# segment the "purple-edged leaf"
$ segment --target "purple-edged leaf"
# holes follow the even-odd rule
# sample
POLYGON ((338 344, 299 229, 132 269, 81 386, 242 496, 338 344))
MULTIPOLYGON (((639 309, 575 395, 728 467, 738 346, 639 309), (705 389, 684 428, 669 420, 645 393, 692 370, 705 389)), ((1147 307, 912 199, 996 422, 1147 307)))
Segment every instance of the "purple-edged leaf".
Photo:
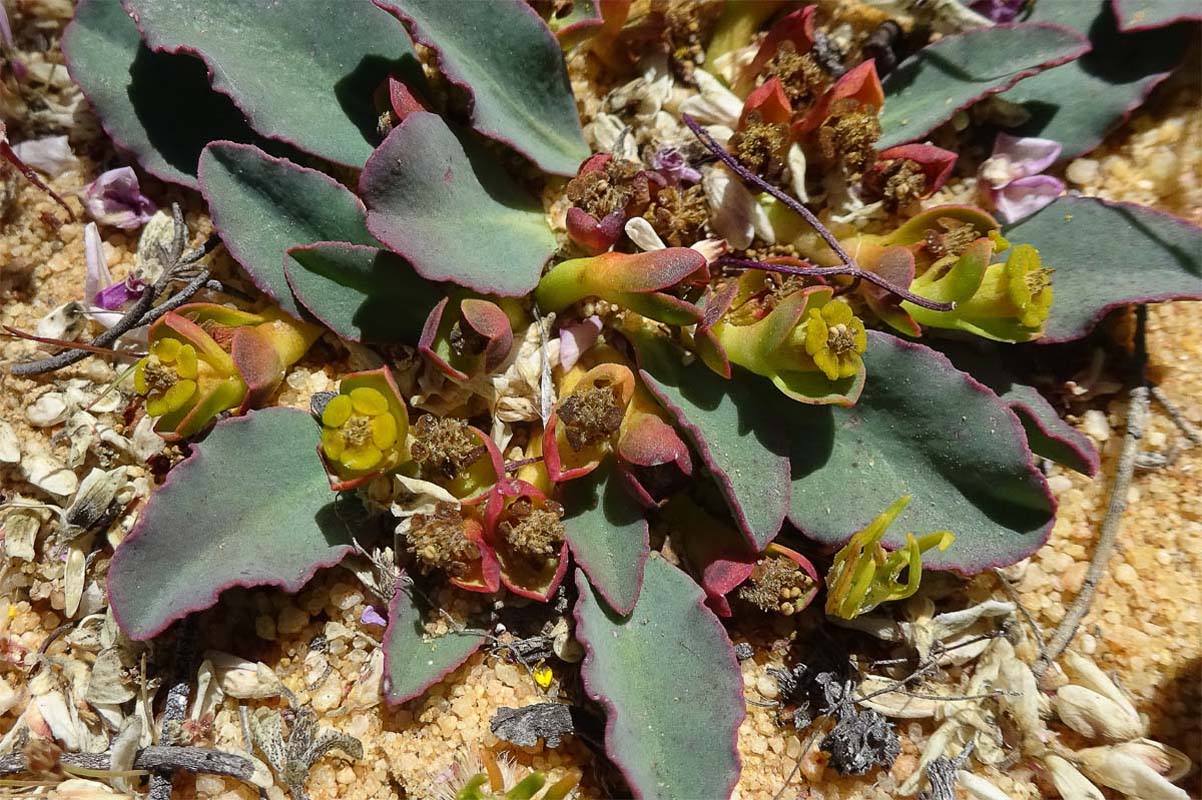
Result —
POLYGON ((794 476, 789 520, 810 537, 834 548, 871 522, 876 511, 909 494, 913 499, 883 540, 892 549, 904 544, 907 531, 920 534, 951 529, 957 539, 945 552, 929 551, 923 556, 924 566, 970 574, 1016 562, 1034 552, 1048 537, 1056 508, 1043 475, 1036 469, 1019 420, 993 392, 953 366, 946 357, 929 348, 871 331, 865 361, 869 381, 854 408, 793 408, 788 419, 792 431, 794 476))
POLYGON ((272 408, 219 422, 207 438, 195 446, 193 454, 172 470, 165 484, 154 492, 133 531, 116 549, 108 576, 108 593, 113 613, 123 631, 136 641, 152 638, 178 619, 216 604, 220 592, 232 587, 273 586, 297 592, 319 568, 335 565, 352 551, 350 524, 361 518, 358 500, 333 494, 315 450, 318 432, 308 413, 292 409, 272 408))
POLYGON ((416 41, 435 50, 440 71, 453 83, 465 89, 472 98, 471 124, 477 132, 515 148, 546 172, 571 176, 590 151, 584 139, 560 46, 544 22, 523 0, 493 0, 489 2, 447 2, 443 0, 375 0, 376 4, 404 20, 416 41))
MULTIPOLYGON (((1061 417, 1051 403, 1034 387, 1018 380, 1003 363, 1003 351, 991 343, 986 343, 979 349, 972 343, 939 342, 936 346, 950 359, 956 368, 966 372, 996 393, 1019 418, 1027 435, 1028 444, 1034 453, 1092 477, 1100 467, 1099 455, 1091 440, 1061 417)), ((1029 347, 1015 353, 1015 359, 1022 359, 1024 352, 1029 357, 1029 347)))
POLYGON ((421 71, 410 40, 401 26, 370 2, 315 2, 303 4, 238 0, 121 0, 137 22, 147 45, 155 51, 194 54, 207 63, 213 89, 232 98, 255 130, 341 165, 361 167, 375 147, 378 112, 373 106, 372 93, 394 72, 413 80, 420 79, 421 71))
POLYGON ((597 468, 582 478, 563 484, 561 501, 565 509, 565 536, 577 563, 587 574, 590 582, 609 606, 620 614, 629 614, 638 598, 643 579, 644 566, 649 552, 649 533, 643 510, 623 486, 615 471, 613 458, 609 457, 597 468))
POLYGON ((1111 0, 1114 9, 1119 21, 1119 28, 1124 31, 1139 31, 1163 27, 1179 21, 1202 21, 1202 5, 1195 0, 1111 0))
POLYGON ((682 350, 664 338, 642 331, 631 335, 644 382, 688 436, 721 489, 742 532, 757 553, 778 534, 789 502, 789 463, 780 418, 764 414, 763 393, 780 394, 771 383, 736 367, 732 380, 721 378, 697 359, 685 366, 682 350))
POLYGON ((459 138, 436 113, 418 112, 409 115, 393 130, 369 160, 360 178, 360 194, 368 205, 367 227, 379 240, 404 257, 419 274, 432 281, 451 281, 483 293, 511 296, 524 295, 536 286, 543 266, 557 246, 538 201, 503 172, 495 158, 465 136, 459 138))
POLYGON ((1055 271, 1052 279, 1055 297, 1042 342, 1057 342, 1082 338, 1111 309, 1127 304, 1202 298, 1202 230, 1184 220, 1134 204, 1112 203, 1093 198, 1062 197, 1032 216, 1004 230, 1005 237, 1012 242, 1029 242, 1039 250, 1043 265, 1055 271))
POLYGON ((244 267, 254 283, 288 313, 299 318, 301 311, 293 296, 285 274, 286 250, 294 246, 329 241, 368 245, 378 245, 365 228, 365 208, 354 194, 325 174, 281 158, 274 158, 256 147, 228 142, 216 142, 205 148, 200 161, 200 189, 208 203, 213 224, 232 255, 244 267))
POLYGON ((1005 94, 1005 99, 1023 105, 1030 115, 1030 120, 1010 132, 1020 135, 1053 139, 1063 144, 1060 160, 1070 159, 1097 147, 1106 135, 1125 120, 1183 59, 1192 33, 1188 25, 1180 25, 1142 33, 1123 34, 1118 31, 1109 0, 1062 0, 1057 3, 1038 2, 1034 8, 1033 19, 1062 25, 1075 29, 1089 37, 1093 49, 1078 60, 1049 69, 1022 82, 1005 94))
POLYGON ((1100 459, 1097 449, 1089 438, 1062 418, 1048 400, 1035 387, 1013 383, 1005 393, 998 393, 1001 398, 1018 417, 1026 433, 1029 447, 1037 455, 1068 467, 1085 475, 1094 476, 1100 468, 1100 459))
POLYGON ((440 288, 417 275, 405 261, 393 253, 369 246, 329 242, 289 248, 285 272, 294 296, 305 309, 340 337, 349 341, 379 343, 400 342, 417 345, 426 316, 446 295, 440 288))
POLYGON ((410 595, 411 587, 403 585, 397 591, 389 605, 389 619, 382 643, 384 654, 384 695, 389 704, 396 705, 417 697, 446 676, 468 659, 486 641, 483 632, 469 630, 453 631, 437 637, 426 636, 424 617, 410 595))
POLYGON ((1070 61, 1088 50, 1087 40, 1075 31, 1058 26, 1041 24, 995 25, 946 37, 926 47, 902 63, 886 77, 883 86, 886 93, 886 101, 880 117, 883 134, 877 146, 885 148, 921 138, 965 108, 989 95, 1004 91, 1020 80, 1045 68, 1070 61))
POLYGON ((71 75, 94 108, 105 130, 119 147, 131 153, 145 169, 159 178, 195 188, 198 158, 206 143, 218 139, 252 141, 257 138, 231 100, 210 89, 203 62, 189 56, 155 53, 143 45, 133 20, 113 0, 82 0, 65 32, 62 45, 71 75))
POLYGON ((606 708, 606 752, 622 772, 638 800, 678 800, 682 798, 728 798, 741 772, 736 744, 739 727, 745 716, 742 676, 726 632, 711 610, 703 605, 704 593, 690 578, 656 554, 647 560, 643 589, 632 613, 625 619, 609 609, 579 569, 575 575, 579 596, 575 610, 576 636, 587 652, 580 671, 587 694, 606 708))

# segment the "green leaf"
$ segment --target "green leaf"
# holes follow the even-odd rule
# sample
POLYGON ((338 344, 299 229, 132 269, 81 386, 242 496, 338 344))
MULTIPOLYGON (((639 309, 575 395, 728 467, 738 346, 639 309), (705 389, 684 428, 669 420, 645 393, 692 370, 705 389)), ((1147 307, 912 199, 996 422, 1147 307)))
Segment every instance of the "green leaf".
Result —
POLYGON ((240 0, 124 0, 149 46, 156 51, 193 53, 207 63, 213 89, 232 98, 255 130, 338 164, 361 168, 378 140, 378 113, 373 105, 372 94, 392 72, 400 73, 413 85, 420 85, 421 69, 411 43, 401 26, 370 2, 314 2, 300 6, 290 3, 250 3, 240 0))
POLYGON ((839 546, 903 494, 914 498, 883 540, 892 550, 904 543, 907 531, 922 534, 945 529, 955 533, 955 542, 944 552, 931 551, 924 555, 924 566, 970 574, 1016 562, 1034 552, 1046 539, 1053 521, 1055 505, 1044 478, 1035 467, 1017 418, 993 392, 952 366, 946 357, 924 346, 872 331, 864 359, 869 379, 855 408, 793 408, 787 418, 777 411, 775 419, 788 419, 792 431, 794 477, 789 518, 804 534, 827 545, 839 546))
POLYGON ((1195 21, 1202 20, 1202 6, 1195 0, 1113 0, 1114 7, 1119 19, 1119 26, 1123 31, 1144 30, 1162 27, 1178 21, 1195 21))
POLYGON ((286 279, 285 265, 289 260, 285 251, 292 246, 329 241, 368 245, 377 245, 365 227, 365 208, 353 193, 325 174, 284 159, 271 157, 257 147, 229 142, 214 142, 203 151, 200 163, 200 189, 208 204, 213 224, 232 255, 245 268, 255 285, 287 312, 298 318, 302 315, 286 279))
POLYGON ((123 631, 136 641, 154 638, 176 620, 216 604, 221 592, 231 587, 278 586, 289 592, 298 592, 319 568, 335 565, 351 552, 352 527, 360 521, 362 508, 356 499, 333 494, 316 451, 318 431, 307 412, 275 407, 219 422, 188 458, 173 469, 164 485, 152 494, 133 531, 119 544, 109 568, 108 593, 113 613, 123 631))
POLYGON ((1183 59, 1192 33, 1188 26, 1180 25, 1142 33, 1123 34, 1117 30, 1111 0, 1041 0, 1035 6, 1033 20, 1054 23, 1075 29, 1089 37, 1093 49, 1081 58, 1045 71, 1022 82, 1004 95, 1006 100, 1023 105, 1031 118, 1010 133, 1054 139, 1064 146, 1059 160, 1071 159, 1096 147, 1106 135, 1128 117, 1183 59))
POLYGON ((784 418, 762 414, 762 393, 772 392, 793 406, 802 406, 782 396, 770 382, 737 367, 731 380, 720 377, 696 359, 686 366, 683 351, 664 338, 644 330, 631 333, 643 379, 661 404, 670 412, 696 448, 721 489, 739 527, 757 553, 778 534, 789 502, 788 457, 780 422, 784 418))
POLYGON ((541 204, 501 170, 495 158, 465 136, 459 138, 438 115, 426 112, 410 114, 392 131, 366 165, 360 179, 360 194, 368 205, 367 227, 379 240, 406 259, 421 276, 434 281, 451 281, 486 294, 517 296, 529 293, 536 286, 543 266, 558 246, 545 220, 541 204))
POLYGON ((561 50, 551 31, 523 0, 493 0, 489 2, 447 2, 443 0, 376 0, 378 4, 403 20, 416 41, 436 51, 439 68, 449 81, 467 91, 472 98, 472 126, 479 133, 513 147, 546 172, 572 176, 590 152, 585 142, 561 50))
POLYGON ((1055 271, 1052 280, 1055 297, 1043 342, 1057 342, 1082 338, 1111 309, 1127 304, 1202 298, 1202 230, 1184 220, 1134 204, 1112 203, 1093 198, 1062 197, 1032 216, 1004 230, 1005 237, 1013 243, 1030 242, 1039 250, 1044 266, 1055 271))
POLYGON ((620 614, 629 614, 638 599, 643 579, 644 566, 649 552, 649 531, 643 510, 622 485, 614 467, 615 459, 610 457, 585 477, 563 484, 561 501, 565 509, 565 534, 574 558, 585 571, 590 581, 609 606, 620 614))
POLYGON ((576 576, 579 599, 575 609, 576 635, 587 652, 580 671, 587 694, 606 708, 605 748, 640 800, 705 800, 729 797, 738 778, 737 731, 745 715, 742 676, 725 630, 711 611, 703 605, 703 593, 694 582, 656 553, 648 559, 642 593, 631 615, 625 619, 609 609, 578 569, 576 576))
POLYGON ((950 359, 956 368, 966 372, 996 393, 1018 417, 1026 433, 1029 446, 1036 455, 1049 459, 1089 476, 1095 475, 1100 467, 1099 455, 1091 440, 1063 419, 1049 401, 1033 386, 1027 384, 1017 377, 1018 369, 1011 370, 1011 365, 1029 371, 1033 362, 1033 346, 1017 348, 978 342, 964 343, 940 342, 935 346, 950 359))
POLYGON ((992 26, 946 37, 924 48, 897 67, 883 82, 886 100, 880 119, 883 134, 877 146, 882 149, 921 138, 962 110, 987 96, 1007 90, 1018 81, 1048 67, 1063 63, 1079 56, 1088 50, 1088 41, 1074 31, 1045 23, 992 26))
POLYGON ((384 675, 384 695, 389 704, 396 705, 417 697, 445 677, 470 657, 485 641, 484 633, 472 630, 452 631, 438 637, 427 637, 422 614, 411 596, 413 588, 410 582, 402 575, 402 583, 389 605, 389 620, 382 642, 385 660, 384 675))
POLYGON ((197 165, 202 148, 213 139, 253 141, 257 138, 231 100, 210 89, 203 62, 189 56, 155 53, 142 44, 135 24, 115 0, 82 0, 65 32, 62 47, 73 79, 78 83, 117 146, 133 154, 144 168, 159 178, 195 188, 197 165))
POLYGON ((368 246, 328 242, 289 248, 285 271, 289 285, 300 304, 323 324, 343 339, 357 342, 417 344, 427 315, 446 295, 439 287, 419 277, 404 260, 392 253, 368 246))

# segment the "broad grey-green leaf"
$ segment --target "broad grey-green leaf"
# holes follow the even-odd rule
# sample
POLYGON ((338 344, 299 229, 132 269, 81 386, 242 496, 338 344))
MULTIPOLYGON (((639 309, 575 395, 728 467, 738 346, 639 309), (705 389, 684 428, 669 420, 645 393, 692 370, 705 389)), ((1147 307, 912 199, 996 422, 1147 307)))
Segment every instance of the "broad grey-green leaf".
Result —
POLYGON ((82 0, 64 34, 62 47, 72 76, 94 108, 104 128, 119 147, 133 154, 144 168, 161 179, 196 188, 197 162, 206 143, 218 139, 253 141, 257 138, 233 103, 210 88, 203 62, 190 56, 155 53, 142 43, 136 25, 115 0, 82 0))
POLYGON ((139 25, 148 46, 157 51, 194 53, 208 65, 213 89, 232 98, 255 130, 336 163, 361 168, 379 139, 373 93, 392 73, 399 73, 412 83, 421 81, 421 69, 404 28, 383 11, 365 0, 296 3, 237 0, 122 0, 139 25))
POLYGON ((560 46, 547 26, 523 0, 451 2, 444 0, 376 0, 377 4, 404 20, 416 41, 436 51, 439 68, 450 81, 466 90, 472 98, 471 117, 472 127, 485 136, 507 144, 531 159, 541 170, 571 176, 588 154, 560 46))
POLYGON ((207 438, 196 445, 192 455, 172 470, 165 484, 154 492, 133 531, 117 548, 110 566, 107 591, 114 615, 125 633, 137 641, 154 637, 176 620, 214 605, 223 590, 236 586, 277 586, 296 593, 319 568, 334 565, 353 550, 350 544, 363 511, 356 498, 333 494, 316 450, 318 431, 308 413, 292 409, 270 408, 217 423, 207 438))
POLYGON ((1023 105, 1031 118, 1010 133, 1054 139, 1062 144, 1061 161, 1069 159, 1095 148, 1109 132, 1122 123, 1183 59, 1192 33, 1186 24, 1136 33, 1119 33, 1110 0, 1042 0, 1034 5, 1032 20, 1063 25, 1088 36, 1093 49, 1082 57, 1044 71, 1018 84, 1003 95, 1006 100, 1023 105))
POLYGON ((287 251, 289 259, 285 267, 287 279, 297 300, 316 318, 343 339, 357 342, 418 344, 424 323, 431 310, 446 296, 440 287, 418 276, 405 261, 391 252, 368 246, 329 242, 292 247, 287 251))
POLYGON ((1043 341, 1056 342, 1082 338, 1111 309, 1128 304, 1202 298, 1202 229, 1179 218, 1134 204, 1108 202, 1093 198, 1061 197, 1037 213, 1003 230, 1007 239, 1013 243, 1028 242, 1038 248, 1044 266, 1053 269, 1054 300, 1043 341))
POLYGON ((360 178, 360 193, 368 207, 367 227, 378 239, 407 260, 419 274, 431 281, 450 281, 486 294, 521 296, 534 289, 544 265, 558 246, 537 200, 509 177, 486 151, 465 132, 458 137, 436 113, 418 112, 409 115, 392 131, 367 164, 360 178))
POLYGON ((716 800, 729 797, 741 770, 736 747, 738 729, 745 715, 742 676, 726 631, 705 604, 703 592, 691 579, 656 553, 646 563, 643 589, 630 616, 618 616, 589 584, 582 571, 577 570, 576 636, 587 652, 580 671, 587 694, 606 708, 605 750, 622 771, 638 800, 716 800))
POLYGON ((563 483, 561 501, 565 509, 565 535, 575 560, 586 572, 590 581, 613 610, 628 615, 637 600, 642 584, 644 567, 649 551, 649 532, 644 511, 623 486, 616 472, 614 458, 610 457, 586 477, 563 483))
MULTIPOLYGON (((717 375, 697 359, 685 364, 685 352, 664 338, 642 331, 630 334, 644 382, 688 436, 719 485, 739 527, 757 553, 778 535, 789 501, 789 463, 781 419, 762 414, 762 392, 779 393, 769 381, 737 368, 730 381, 717 375)), ((788 400, 793 407, 803 406, 788 400)))
POLYGON ((789 518, 807 537, 838 547, 904 494, 913 499, 883 540, 891 548, 904 543, 907 531, 919 534, 950 529, 957 537, 945 552, 930 551, 923 555, 924 565, 971 574, 991 567, 1009 565, 1033 553, 1048 538, 1056 507, 1043 476, 1035 467, 1018 419, 993 392, 952 366, 945 356, 919 344, 872 331, 864 358, 869 380, 854 408, 816 407, 795 408, 786 419, 778 408, 764 407, 763 412, 788 421, 792 436, 794 473, 789 518))
POLYGON ((385 661, 384 694, 389 704, 398 704, 417 697, 464 662, 485 642, 483 632, 468 630, 452 631, 437 637, 427 636, 421 611, 411 595, 415 589, 403 579, 389 606, 389 618, 383 641, 385 661))
POLYGON ((1043 69, 1078 57, 1088 49, 1088 43, 1079 33, 1062 27, 1043 24, 996 25, 946 37, 926 47, 900 64, 883 82, 886 99, 880 118, 883 134, 878 144, 882 149, 921 138, 965 108, 989 95, 1004 91, 1022 79, 1043 69))
POLYGON ((288 313, 299 318, 302 314, 289 286, 285 272, 288 247, 331 241, 373 246, 379 245, 366 229, 364 205, 354 194, 322 172, 297 165, 286 159, 272 157, 256 147, 229 142, 215 142, 206 148, 200 160, 200 189, 208 203, 212 222, 232 255, 245 268, 254 283, 288 313))

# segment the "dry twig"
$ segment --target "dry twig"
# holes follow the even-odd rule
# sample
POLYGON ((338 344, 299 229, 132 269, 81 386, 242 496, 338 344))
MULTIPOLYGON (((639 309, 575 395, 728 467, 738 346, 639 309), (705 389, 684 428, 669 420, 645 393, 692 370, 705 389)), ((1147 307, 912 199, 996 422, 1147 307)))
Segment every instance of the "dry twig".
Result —
POLYGON ((1135 361, 1128 406, 1125 436, 1111 491, 1107 512, 1104 518, 1096 547, 1080 590, 1033 667, 1034 676, 1041 678, 1050 666, 1065 650, 1075 635, 1081 622, 1089 611, 1098 586, 1106 572, 1109 561, 1117 542, 1117 535, 1127 504, 1128 489, 1134 472, 1148 415, 1150 394, 1146 379, 1146 305, 1136 308, 1135 361))

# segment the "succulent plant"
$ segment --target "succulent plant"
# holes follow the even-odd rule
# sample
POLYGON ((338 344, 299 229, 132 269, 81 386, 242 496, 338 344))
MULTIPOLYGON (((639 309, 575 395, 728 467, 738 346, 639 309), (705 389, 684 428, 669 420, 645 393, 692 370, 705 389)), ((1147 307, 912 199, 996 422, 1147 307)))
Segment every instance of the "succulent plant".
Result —
MULTIPOLYGON (((697 73, 701 94, 675 144, 641 163, 627 150, 589 153, 561 47, 611 60, 632 4, 584 1, 552 29, 524 1, 358 0, 293 9, 228 0, 82 0, 63 43, 72 70, 116 144, 155 176, 200 190, 224 244, 272 305, 257 313, 195 303, 162 316, 133 380, 164 437, 189 438, 213 428, 156 493, 114 559, 108 585, 115 617, 132 639, 148 639, 234 585, 299 586, 372 535, 390 504, 403 506, 397 541, 405 572, 388 607, 385 696, 393 704, 415 698, 482 647, 486 636, 470 627, 431 638, 421 582, 546 601, 560 591, 574 597, 584 688, 606 711, 606 748, 638 797, 727 796, 740 775, 734 739, 745 712, 740 671, 721 619, 734 611, 797 615, 821 594, 823 579, 808 557, 838 552, 826 581, 826 612, 846 618, 913 593, 925 568, 972 574, 1027 558, 1048 538, 1056 507, 1032 453, 1095 470, 1098 458, 1033 390, 973 365, 941 331, 1002 343, 1079 340, 1116 306, 1202 295, 1202 234, 1188 223, 1136 206, 1066 196, 1004 230, 984 208, 929 202, 951 173, 957 153, 919 140, 989 94, 1044 99, 1074 84, 1068 71, 1091 45, 1079 32, 1043 21, 1000 25, 942 38, 905 60, 881 82, 871 58, 832 76, 816 53, 814 5, 773 16, 774 3, 728 3, 709 44, 710 60, 741 47, 752 57, 728 82, 697 73), (270 406, 283 376, 325 329, 375 368, 342 374, 336 392, 316 398, 312 415, 270 406), (806 163, 880 204, 888 226, 837 236, 802 203, 806 163), (746 247, 767 220, 781 235, 777 251, 746 247), (669 532, 669 554, 651 552, 650 525, 669 532)), ((478 775, 456 797, 490 797, 478 775)), ((505 797, 528 797, 540 787, 532 775, 505 797)), ((1115 119, 1091 112, 1093 142, 1115 119)))

